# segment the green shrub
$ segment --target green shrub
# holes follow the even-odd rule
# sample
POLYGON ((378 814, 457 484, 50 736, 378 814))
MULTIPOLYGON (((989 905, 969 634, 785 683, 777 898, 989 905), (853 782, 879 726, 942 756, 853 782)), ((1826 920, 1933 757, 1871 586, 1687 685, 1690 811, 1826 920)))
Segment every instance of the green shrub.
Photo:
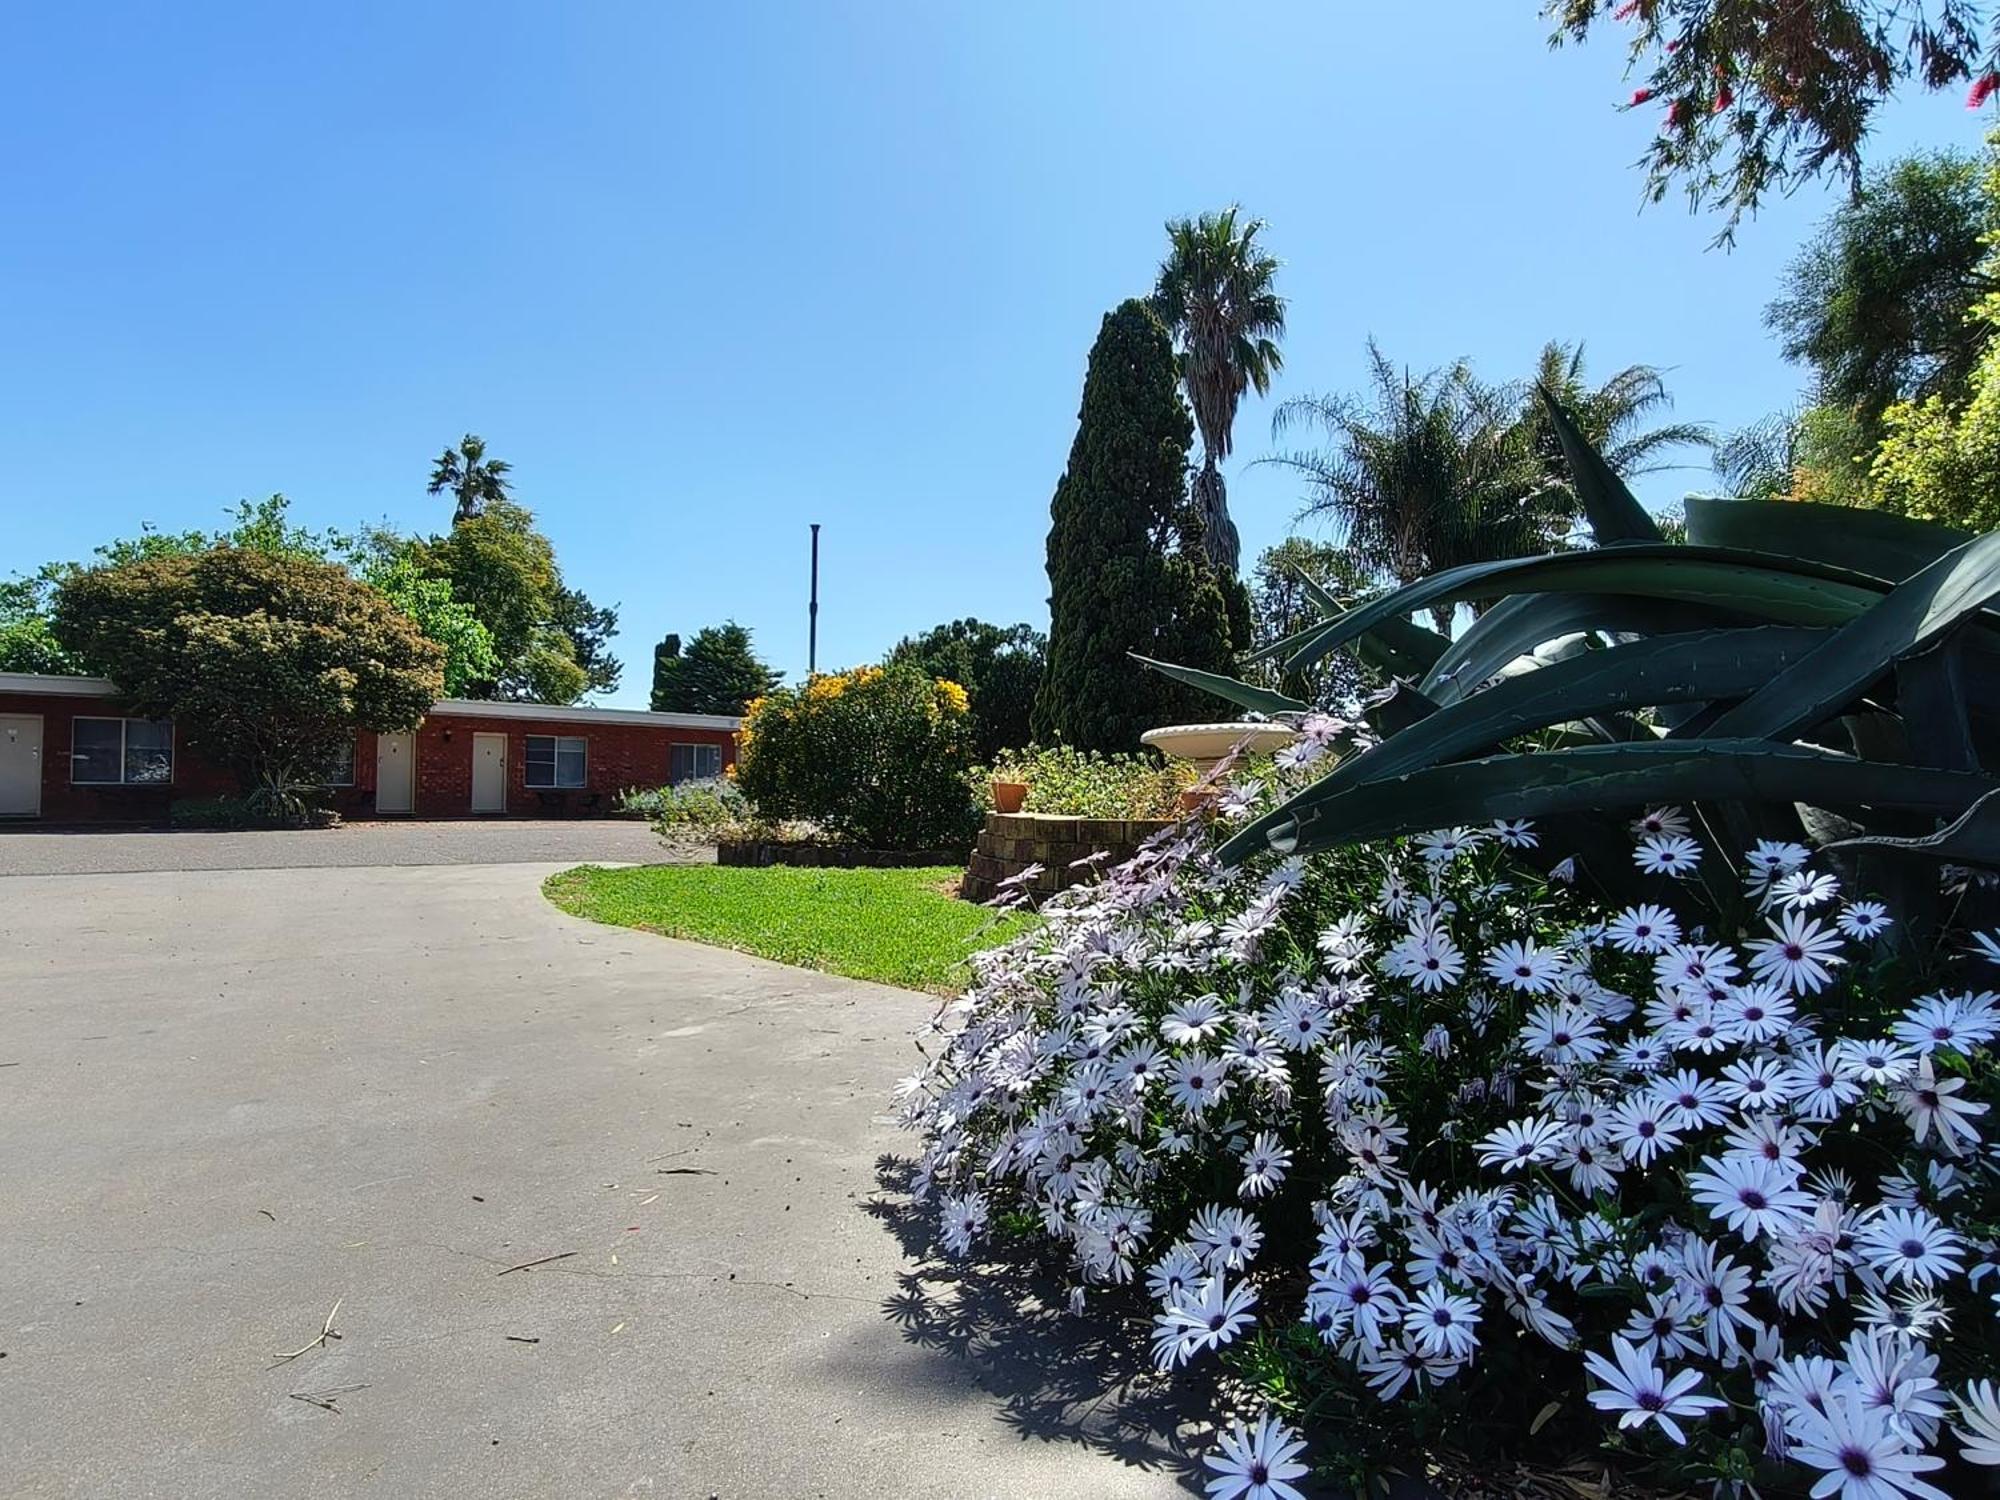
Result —
POLYGON ((656 833, 669 845, 710 844, 728 836, 751 831, 756 825, 755 808, 735 784, 725 779, 708 779, 657 788, 631 788, 619 798, 620 809, 644 815, 656 833))
POLYGON ((246 794, 175 800, 168 810, 172 827, 190 829, 231 829, 322 828, 338 826, 341 820, 338 812, 318 801, 313 789, 261 787, 246 794))
POLYGON ((906 666, 870 667, 810 679, 804 686, 778 690, 748 705, 739 736, 738 785, 764 819, 808 819, 833 839, 871 848, 900 849, 970 846, 978 818, 964 774, 972 763, 973 726, 964 689, 906 666))
POLYGON ((1025 782, 1029 788, 1023 811, 1077 817, 1132 819, 1168 818, 1177 814, 1179 793, 1197 780, 1193 766, 1185 762, 1162 763, 1150 756, 1080 751, 1071 745, 1003 751, 990 768, 977 768, 969 777, 981 809, 990 810, 992 781, 1025 782))

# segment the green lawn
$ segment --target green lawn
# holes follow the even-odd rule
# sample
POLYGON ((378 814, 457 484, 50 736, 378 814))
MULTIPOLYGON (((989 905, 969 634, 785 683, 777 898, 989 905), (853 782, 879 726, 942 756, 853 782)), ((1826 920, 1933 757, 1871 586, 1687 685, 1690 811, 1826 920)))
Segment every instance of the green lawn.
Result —
POLYGON ((877 869, 749 868, 706 866, 655 866, 608 869, 585 866, 557 873, 545 881, 544 892, 560 909, 591 920, 727 947, 793 965, 910 988, 946 992, 964 980, 968 955, 1014 935, 1031 918, 1018 914, 1003 915, 945 894, 961 872, 954 868, 877 869))

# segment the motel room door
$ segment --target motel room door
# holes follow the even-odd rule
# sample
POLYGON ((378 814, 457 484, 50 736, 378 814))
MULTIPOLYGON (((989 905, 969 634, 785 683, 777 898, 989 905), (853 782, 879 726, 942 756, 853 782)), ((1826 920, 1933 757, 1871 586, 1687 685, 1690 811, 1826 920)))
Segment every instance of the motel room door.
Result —
POLYGON ((506 810, 506 775, 507 735, 503 733, 476 733, 473 737, 472 811, 476 813, 498 813, 506 810))
POLYGON ((375 806, 377 813, 407 814, 413 811, 414 771, 414 735, 405 733, 381 733, 377 737, 377 772, 375 806))
POLYGON ((40 814, 43 721, 40 715, 0 715, 0 817, 34 817, 40 814))

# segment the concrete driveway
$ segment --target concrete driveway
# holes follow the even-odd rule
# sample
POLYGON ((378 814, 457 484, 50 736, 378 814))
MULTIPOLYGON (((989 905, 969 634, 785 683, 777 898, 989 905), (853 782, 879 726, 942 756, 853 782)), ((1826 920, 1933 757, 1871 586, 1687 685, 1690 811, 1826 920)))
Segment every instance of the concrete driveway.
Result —
POLYGON ((1155 1440, 1161 1395, 1129 1363, 1142 1334, 1085 1325, 1054 1341, 1031 1276, 1002 1267, 964 1276, 928 1260, 877 1159, 905 1142, 877 1113, 930 1000, 568 918, 538 895, 548 864, 0 877, 0 1493, 33 1497, 550 1496, 1134 1496, 1184 1492, 1185 1472, 1155 1440))

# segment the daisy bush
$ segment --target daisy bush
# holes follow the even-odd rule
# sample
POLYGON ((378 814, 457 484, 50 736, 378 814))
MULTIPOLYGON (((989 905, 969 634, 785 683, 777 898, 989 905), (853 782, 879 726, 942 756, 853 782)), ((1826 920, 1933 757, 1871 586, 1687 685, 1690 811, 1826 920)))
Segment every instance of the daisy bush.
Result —
MULTIPOLYGON (((1641 898, 1621 907, 1585 893, 1563 851, 1524 821, 1225 868, 1213 854, 1220 835, 1289 794, 1349 726, 1313 717, 1299 743, 1223 797, 1213 823, 1192 819, 1157 837, 1133 860, 1048 902, 1038 929, 975 960, 975 984, 938 1016, 898 1107, 922 1143, 914 1179, 957 1255, 996 1235, 1045 1241, 1074 1277, 1073 1299, 1143 1299, 1157 1366, 1196 1372, 1256 1408, 1207 1457, 1215 1496, 1293 1497, 1310 1464, 1332 1478, 1600 1450, 1643 1481, 1867 1500, 1972 1494, 1999 1459, 2000 1162, 1988 1144, 2000 1019, 1995 935, 1927 921, 1921 934, 1808 846, 1766 841, 1726 872, 1690 818, 1651 808, 1628 828, 1641 898)), ((1974 877, 1946 870, 1954 896, 1974 877)))

